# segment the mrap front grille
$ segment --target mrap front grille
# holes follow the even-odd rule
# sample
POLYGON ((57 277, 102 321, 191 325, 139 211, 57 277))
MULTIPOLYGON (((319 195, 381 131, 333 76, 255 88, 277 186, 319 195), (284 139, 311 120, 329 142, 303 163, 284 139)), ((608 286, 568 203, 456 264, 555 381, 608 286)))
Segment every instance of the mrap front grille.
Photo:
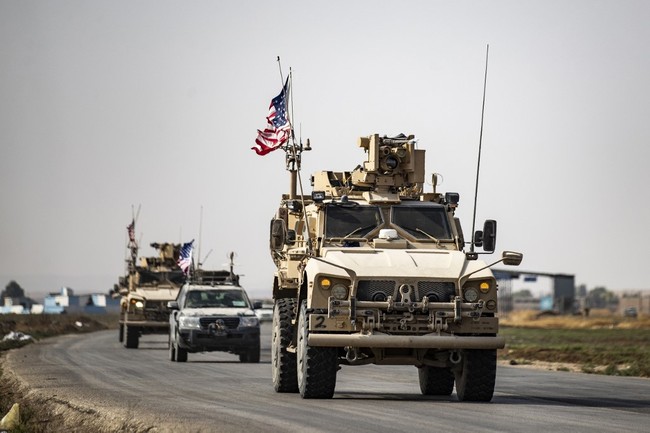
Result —
POLYGON ((401 297, 398 293, 400 284, 406 284, 411 285, 413 297, 410 301, 421 301, 424 296, 431 302, 447 302, 452 301, 456 293, 454 282, 436 281, 424 281, 400 283, 394 280, 363 280, 358 282, 357 293, 356 300, 363 301, 374 301, 379 302, 386 301, 390 295, 395 301, 401 301, 401 297))

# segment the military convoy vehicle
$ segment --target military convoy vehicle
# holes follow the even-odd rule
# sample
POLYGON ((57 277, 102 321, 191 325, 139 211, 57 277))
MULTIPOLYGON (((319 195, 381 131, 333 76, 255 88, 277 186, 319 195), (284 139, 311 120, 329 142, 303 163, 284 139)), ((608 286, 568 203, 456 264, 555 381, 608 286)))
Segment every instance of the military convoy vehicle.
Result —
POLYGON ((137 245, 133 240, 130 244, 131 256, 127 261, 127 275, 120 278, 118 291, 121 296, 120 305, 119 334, 119 341, 123 343, 124 347, 131 349, 138 348, 140 336, 147 334, 167 333, 169 326, 169 313, 168 302, 176 299, 180 288, 185 279, 184 274, 177 264, 180 248, 180 244, 164 243, 152 243, 151 246, 159 252, 158 256, 142 257, 137 261, 137 245))
POLYGON ((168 303, 172 312, 169 318, 169 359, 173 362, 187 362, 188 353, 220 351, 232 353, 238 355, 241 362, 257 363, 260 359, 260 323, 254 311, 253 306, 246 292, 238 283, 238 277, 231 272, 225 271, 212 271, 197 269, 182 287, 176 300, 168 303))
POLYGON ((312 195, 296 194, 296 180, 302 151, 311 148, 295 145, 286 147, 287 167, 291 174, 290 193, 284 195, 270 226, 270 251, 277 269, 273 282, 274 311, 272 335, 272 379, 276 392, 299 392, 302 398, 332 398, 335 388, 337 371, 341 366, 380 365, 412 365, 417 367, 421 392, 426 395, 451 395, 455 386, 460 401, 490 401, 493 395, 496 371, 496 349, 504 347, 505 341, 498 333, 497 282, 489 268, 495 264, 518 265, 522 259, 521 253, 505 251, 500 259, 489 265, 478 259, 479 255, 495 252, 496 222, 488 219, 467 243, 455 212, 459 204, 459 193, 438 193, 434 175, 433 192, 424 192, 425 172, 425 150, 416 148, 415 136, 382 137, 375 135, 359 138, 358 145, 366 151, 367 160, 350 172, 321 171, 312 175, 312 195))

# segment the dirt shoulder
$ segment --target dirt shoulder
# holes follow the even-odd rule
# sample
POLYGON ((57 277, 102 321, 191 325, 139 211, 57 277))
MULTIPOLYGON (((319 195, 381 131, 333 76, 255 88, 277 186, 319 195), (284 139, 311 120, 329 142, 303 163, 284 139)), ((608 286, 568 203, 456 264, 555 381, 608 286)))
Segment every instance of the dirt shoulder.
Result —
POLYGON ((23 384, 20 379, 9 367, 7 356, 10 349, 16 349, 45 338, 60 335, 85 333, 108 329, 117 328, 118 319, 117 315, 64 315, 0 315, 0 340, 9 333, 20 333, 31 336, 31 340, 10 340, 0 341, 0 419, 6 414, 15 402, 19 404, 20 424, 11 432, 66 432, 73 431, 82 433, 108 431, 139 431, 131 429, 121 429, 122 425, 108 424, 103 421, 97 425, 88 424, 97 416, 89 416, 88 409, 75 408, 63 400, 59 401, 55 398, 44 398, 23 384), (111 429, 106 429, 106 425, 111 425, 111 429))

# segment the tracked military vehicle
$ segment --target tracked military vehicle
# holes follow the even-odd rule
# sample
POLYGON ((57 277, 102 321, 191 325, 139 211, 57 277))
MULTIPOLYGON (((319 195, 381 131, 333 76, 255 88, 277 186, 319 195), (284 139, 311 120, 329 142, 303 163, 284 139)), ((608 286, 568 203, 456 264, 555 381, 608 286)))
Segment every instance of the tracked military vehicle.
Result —
POLYGON ((426 395, 451 395, 455 386, 460 401, 490 401, 493 395, 496 370, 496 349, 504 347, 505 341, 498 333, 497 282, 489 268, 494 264, 519 265, 523 256, 518 252, 504 252, 500 259, 489 265, 478 259, 479 255, 495 251, 496 221, 488 220, 466 245, 459 219, 454 215, 459 203, 459 193, 437 193, 434 176, 434 192, 424 192, 425 170, 425 150, 416 148, 415 136, 382 137, 375 135, 359 138, 358 146, 366 152, 366 161, 350 172, 321 171, 312 175, 312 195, 297 195, 296 179, 303 147, 287 146, 287 168, 291 173, 290 193, 284 195, 270 226, 270 251, 277 269, 273 283, 274 311, 272 337, 272 376, 276 392, 299 392, 302 398, 332 398, 339 366, 384 365, 414 365, 417 369, 421 392, 426 395))
POLYGON ((176 300, 180 287, 185 279, 182 271, 177 264, 180 248, 180 244, 164 243, 152 243, 151 247, 158 251, 158 256, 146 257, 141 257, 136 262, 137 252, 137 245, 134 240, 130 243, 131 257, 127 261, 127 275, 119 280, 120 307, 119 332, 119 341, 123 343, 124 347, 131 349, 138 348, 141 335, 161 333, 165 335, 168 331, 170 310, 167 302, 176 300))

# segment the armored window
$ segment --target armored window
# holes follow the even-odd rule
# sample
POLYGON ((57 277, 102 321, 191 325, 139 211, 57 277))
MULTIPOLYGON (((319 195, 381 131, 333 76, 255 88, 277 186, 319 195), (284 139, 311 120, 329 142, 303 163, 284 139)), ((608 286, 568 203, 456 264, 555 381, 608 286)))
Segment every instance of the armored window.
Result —
POLYGON ((446 211, 443 206, 393 206, 391 213, 391 222, 395 225, 406 231, 417 239, 428 240, 434 240, 430 238, 438 240, 448 240, 453 238, 446 211))
POLYGON ((382 217, 378 207, 374 206, 349 206, 331 205, 326 208, 325 237, 330 238, 345 238, 343 237, 356 238, 363 237, 383 223, 382 217))

